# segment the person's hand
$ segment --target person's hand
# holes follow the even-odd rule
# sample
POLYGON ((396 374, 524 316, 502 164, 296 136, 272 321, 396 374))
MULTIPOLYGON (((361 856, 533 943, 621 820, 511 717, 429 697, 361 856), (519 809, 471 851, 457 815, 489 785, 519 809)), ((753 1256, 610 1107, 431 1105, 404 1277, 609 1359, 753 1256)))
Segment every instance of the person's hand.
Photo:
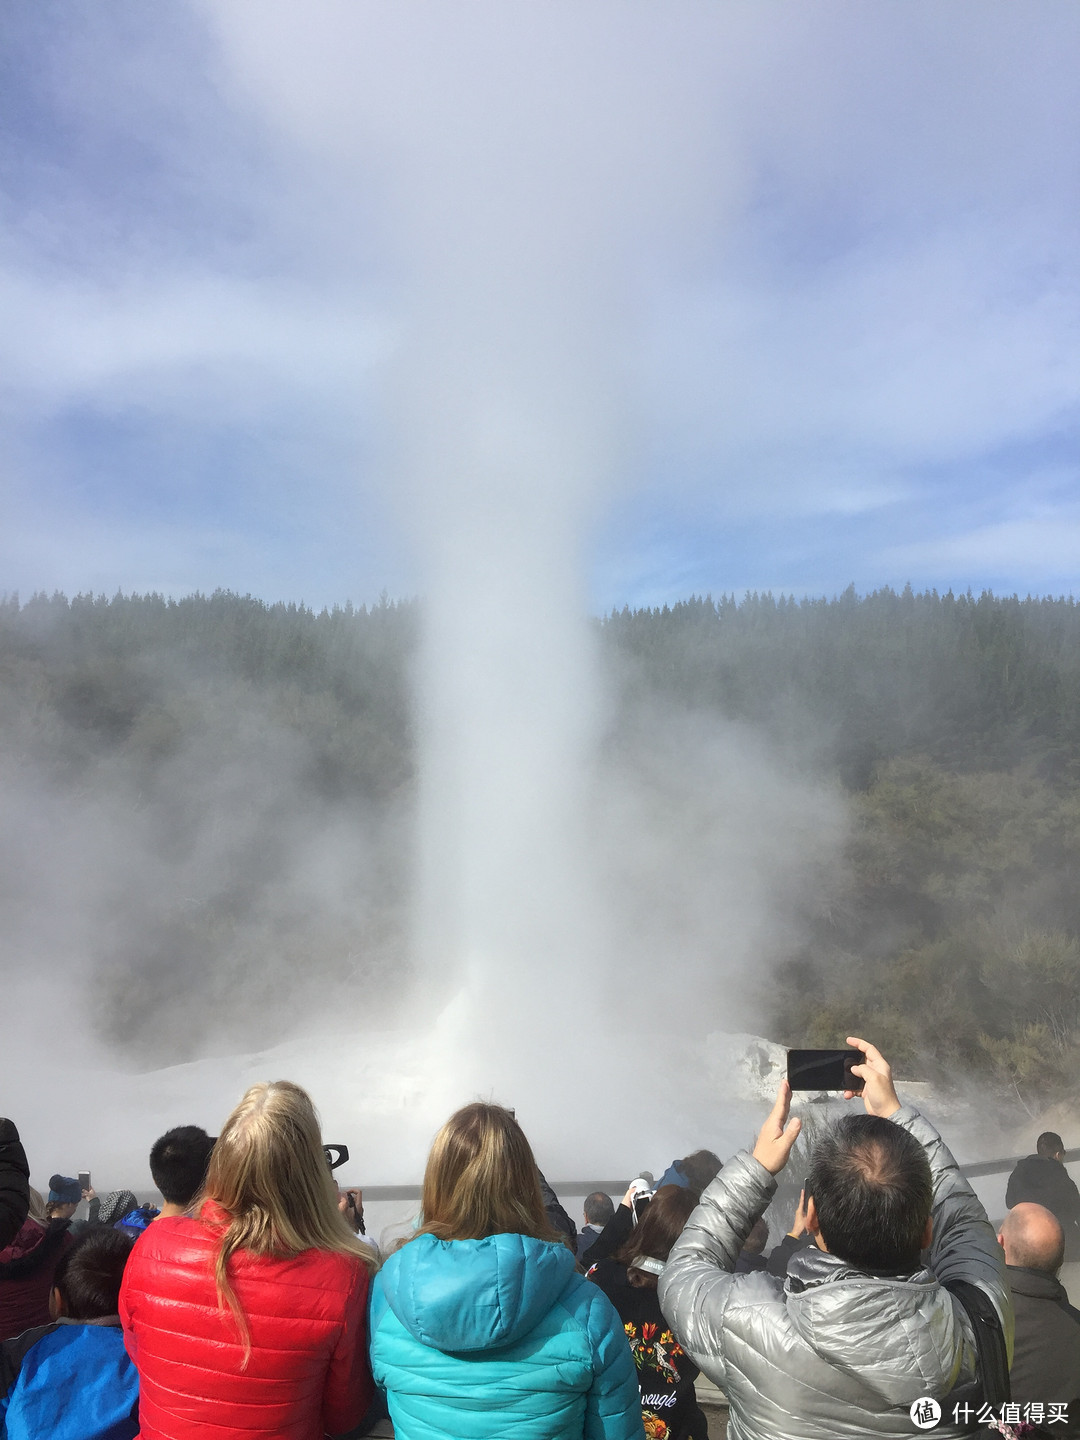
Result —
POLYGON ((794 1238, 798 1238, 807 1232, 805 1197, 805 1189, 801 1190, 792 1228, 787 1234, 794 1238))
POLYGON ((651 1188, 648 1181, 639 1176, 630 1182, 626 1192, 620 1203, 624 1206, 632 1210, 634 1205, 634 1200, 638 1195, 649 1192, 651 1188))
POLYGON ((362 1191, 350 1189, 339 1192, 338 1207, 343 1214, 355 1233, 361 1233, 363 1226, 363 1216, 362 1191))
POLYGON ((96 1198, 96 1191, 91 1187, 90 1187, 82 1190, 82 1198, 86 1201, 90 1201, 96 1198))
POLYGON ((785 1078, 781 1083, 776 1102, 760 1131, 752 1155, 773 1175, 778 1174, 786 1164, 793 1146, 800 1132, 802 1123, 799 1118, 788 1119, 791 1100, 791 1087, 785 1078))
MULTIPOLYGON (((885 1118, 891 1117, 901 1106, 893 1084, 890 1066, 874 1045, 855 1037, 847 1037, 847 1045, 862 1051, 865 1057, 864 1063, 851 1066, 851 1073, 863 1079, 864 1085, 861 1097, 869 1114, 885 1118)), ((855 1092, 845 1090, 844 1099, 856 1098, 855 1092)))

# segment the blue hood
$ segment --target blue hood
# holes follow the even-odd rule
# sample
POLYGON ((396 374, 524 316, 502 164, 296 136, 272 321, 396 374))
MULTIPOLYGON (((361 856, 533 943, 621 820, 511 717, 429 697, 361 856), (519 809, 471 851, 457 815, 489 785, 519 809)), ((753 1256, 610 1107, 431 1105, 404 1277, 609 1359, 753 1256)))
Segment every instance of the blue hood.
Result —
POLYGON ((513 1343, 534 1329, 550 1310, 576 1273, 574 1258, 565 1246, 515 1234, 498 1234, 480 1240, 442 1241, 430 1235, 417 1236, 388 1260, 378 1277, 390 1308, 407 1331, 424 1345, 448 1352, 483 1351, 513 1343))

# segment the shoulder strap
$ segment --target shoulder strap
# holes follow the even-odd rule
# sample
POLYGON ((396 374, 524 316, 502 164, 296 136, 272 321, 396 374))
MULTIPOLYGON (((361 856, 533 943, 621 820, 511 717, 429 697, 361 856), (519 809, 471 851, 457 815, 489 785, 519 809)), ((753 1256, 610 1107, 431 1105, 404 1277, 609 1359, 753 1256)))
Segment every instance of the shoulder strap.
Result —
POLYGON ((996 1408, 1011 1399, 1011 1391, 1007 1350, 1001 1322, 996 1309, 988 1294, 977 1285, 963 1280, 954 1280, 945 1287, 962 1305, 971 1322, 975 1337, 978 1392, 982 1401, 996 1408))

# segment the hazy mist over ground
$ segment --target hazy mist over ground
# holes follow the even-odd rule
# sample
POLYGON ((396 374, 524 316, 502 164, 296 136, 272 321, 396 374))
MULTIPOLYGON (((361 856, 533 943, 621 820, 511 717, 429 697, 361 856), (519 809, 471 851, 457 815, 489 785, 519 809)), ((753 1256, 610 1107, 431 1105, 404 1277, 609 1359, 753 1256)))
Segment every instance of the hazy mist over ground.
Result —
MULTIPOLYGON (((399 1180, 419 1172, 425 1138, 450 1107, 479 1092, 515 1102, 561 1173, 642 1163, 707 1138, 743 1139, 744 1104, 713 1114, 713 1086, 725 1047, 702 1048, 709 1033, 758 1024, 762 971, 790 952, 840 861, 846 814, 839 792, 747 727, 646 691, 635 696, 632 663, 601 652, 599 632, 583 625, 581 683, 562 703, 593 741, 568 759, 541 682, 508 689, 517 709, 495 709, 461 732, 470 749, 414 736, 408 680, 431 652, 430 634, 417 646, 415 606, 317 616, 219 596, 182 602, 41 600, 4 610, 0 632, 4 733, 0 851, 5 1074, 36 1156, 80 1145, 106 1173, 144 1176, 144 1130, 184 1120, 218 1126, 241 1085, 266 1072, 295 1074, 315 1088, 332 1131, 355 1146, 368 1179, 399 1180), (605 1138, 574 1099, 645 1054, 662 1085, 654 1110, 633 1085, 608 1102, 605 1138), (76 1087, 132 1123, 88 1122, 76 1087), (435 877, 417 899, 416 877, 424 825, 435 877), (449 788, 417 800, 416 758, 449 788), (683 1113, 671 1115, 672 1087, 685 1093, 683 1113), (464 773, 470 792, 454 793, 453 778, 464 773)), ((478 602, 477 626, 494 622, 514 676, 535 677, 534 629, 478 602)), ((483 649, 460 659, 478 694, 491 685, 483 649)))
MULTIPOLYGON (((343 656, 340 682, 362 711, 349 725, 333 692, 312 697, 298 685, 287 641, 281 663, 294 674, 268 686, 259 661, 261 637, 253 626, 216 657, 199 641, 197 623, 169 643, 167 625, 148 637, 137 616, 118 646, 115 633, 103 640, 92 613, 71 627, 57 605, 28 606, 19 646, 9 632, 5 655, 2 835, 5 975, 30 993, 47 976, 67 995, 62 1017, 44 1012, 69 1030, 91 1029, 130 1063, 183 1059, 257 1041, 332 1010, 337 987, 368 982, 370 1009, 379 1009, 380 980, 401 968, 411 761, 406 733, 394 748, 394 727, 407 725, 401 673, 386 675, 368 645, 343 656), (363 746, 362 766, 350 751, 363 746)), ((15 1004, 9 1013, 27 1027, 28 1016, 15 1004)))

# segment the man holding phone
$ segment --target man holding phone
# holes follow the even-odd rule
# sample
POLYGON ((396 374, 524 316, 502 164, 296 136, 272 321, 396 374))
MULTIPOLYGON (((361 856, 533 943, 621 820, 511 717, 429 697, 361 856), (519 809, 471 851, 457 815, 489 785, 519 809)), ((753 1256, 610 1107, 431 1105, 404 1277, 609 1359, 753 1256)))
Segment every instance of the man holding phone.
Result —
POLYGON ((815 1244, 791 1257, 786 1282, 765 1272, 734 1275, 736 1259, 750 1231, 767 1206, 802 1125, 789 1117, 791 1090, 786 1079, 752 1152, 736 1155, 707 1189, 672 1252, 658 1285, 661 1307, 683 1349, 730 1398, 730 1440, 835 1440, 836 1435, 912 1436, 914 1405, 928 1397, 942 1409, 935 1436, 983 1434, 973 1415, 955 1423, 951 1400, 973 1396, 978 1390, 975 1325, 952 1287, 976 1286, 1011 1354, 1012 1312, 1002 1253, 984 1210, 932 1124, 897 1098, 889 1065, 871 1043, 849 1036, 864 1059, 849 1070, 861 1083, 865 1114, 846 1116, 816 1144, 806 1180, 805 1222, 815 1244), (929 1247, 929 1267, 920 1259, 929 1247))

